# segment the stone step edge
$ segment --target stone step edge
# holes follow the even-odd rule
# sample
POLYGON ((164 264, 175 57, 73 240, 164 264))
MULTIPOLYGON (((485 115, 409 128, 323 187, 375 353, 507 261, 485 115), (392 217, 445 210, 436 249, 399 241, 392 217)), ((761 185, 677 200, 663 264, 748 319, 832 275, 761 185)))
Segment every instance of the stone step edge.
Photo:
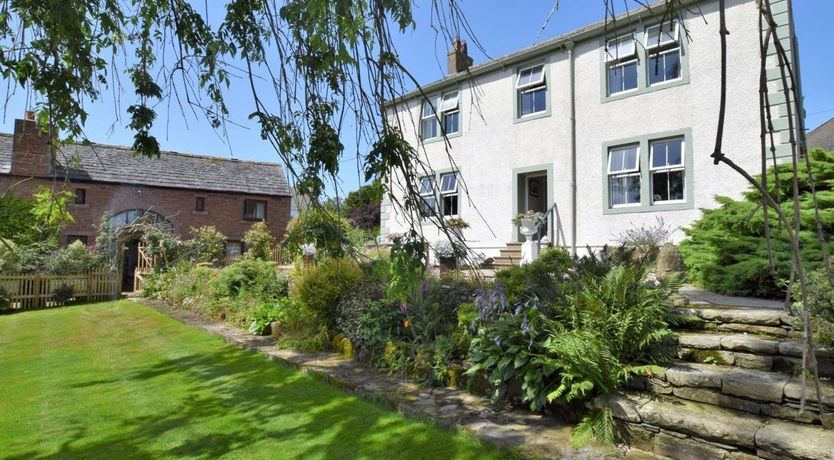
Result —
MULTIPOLYGON (((790 376, 781 373, 710 364, 681 363, 666 368, 664 372, 652 378, 680 387, 711 388, 720 390, 725 394, 750 400, 778 403, 799 401, 801 390, 801 379, 796 376, 790 376), (756 398, 751 395, 760 395, 764 397, 756 398)), ((827 407, 834 408, 834 382, 823 379, 820 383, 823 400, 823 404, 827 407)), ((817 399, 814 382, 808 378, 806 382, 807 402, 816 404, 817 399)))
MULTIPOLYGON (((826 430, 820 427, 787 421, 768 421, 764 418, 738 411, 691 401, 679 402, 672 401, 662 396, 649 397, 633 393, 615 393, 606 398, 599 398, 594 402, 598 407, 605 405, 612 409, 613 416, 624 424, 636 426, 649 430, 663 430, 699 440, 727 453, 753 454, 767 458, 823 458, 834 451, 834 430, 826 430)), ((645 450, 646 445, 637 445, 645 450)))
POLYGON ((795 319, 783 312, 765 309, 724 307, 711 305, 699 308, 690 304, 686 306, 678 306, 671 308, 674 312, 686 315, 694 316, 706 322, 725 323, 735 323, 751 325, 769 326, 776 327, 783 326, 792 327, 794 323, 795 319))
MULTIPOLYGON (((779 355, 797 358, 802 358, 803 343, 798 340, 790 338, 772 338, 749 334, 701 332, 678 332, 678 345, 682 347, 704 350, 719 350, 734 351, 775 356, 779 355)), ((819 347, 816 351, 817 359, 834 359, 834 349, 819 347)))
POLYGON ((788 420, 793 422, 811 424, 834 428, 834 415, 831 402, 824 397, 824 416, 820 417, 813 386, 808 387, 808 396, 814 395, 813 399, 809 397, 803 412, 799 414, 799 386, 792 386, 788 392, 791 397, 783 395, 780 401, 750 398, 752 392, 741 395, 731 385, 726 392, 714 385, 676 385, 659 378, 642 378, 631 381, 627 387, 631 391, 641 391, 664 396, 673 397, 740 411, 759 416, 788 420))

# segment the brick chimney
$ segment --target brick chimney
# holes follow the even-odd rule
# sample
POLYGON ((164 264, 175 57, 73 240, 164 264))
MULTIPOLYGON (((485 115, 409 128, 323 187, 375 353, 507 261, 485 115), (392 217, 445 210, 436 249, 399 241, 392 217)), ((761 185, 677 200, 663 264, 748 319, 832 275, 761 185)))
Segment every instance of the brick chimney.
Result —
POLYGON ((465 71, 473 65, 473 59, 468 55, 466 42, 462 42, 459 38, 454 38, 452 41, 452 48, 448 54, 448 74, 453 74, 465 71))
POLYGON ((34 118, 34 112, 27 111, 23 119, 16 119, 14 129, 12 161, 10 174, 19 176, 49 177, 52 160, 49 146, 50 140, 54 137, 54 133, 40 131, 34 118))

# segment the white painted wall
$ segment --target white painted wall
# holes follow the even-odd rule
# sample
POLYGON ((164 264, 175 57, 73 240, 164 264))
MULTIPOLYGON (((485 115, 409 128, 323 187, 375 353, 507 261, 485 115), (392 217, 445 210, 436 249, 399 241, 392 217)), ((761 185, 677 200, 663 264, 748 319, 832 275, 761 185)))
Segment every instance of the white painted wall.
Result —
MULTIPOLYGON (((630 227, 654 223, 658 215, 674 227, 685 227, 701 216, 700 208, 716 207, 715 194, 739 197, 748 184, 726 165, 713 165, 711 155, 714 143, 718 112, 720 63, 717 0, 700 3, 704 18, 691 13, 685 23, 692 41, 686 45, 690 83, 608 102, 602 102, 602 36, 575 44, 578 182, 577 215, 577 246, 612 244, 618 233, 630 227), (621 139, 686 128, 692 128, 693 180, 686 185, 694 190, 693 209, 649 212, 606 215, 607 198, 603 196, 603 144, 621 139)), ((460 216, 472 226, 464 234, 470 244, 493 256, 503 244, 514 239, 513 214, 513 168, 552 164, 555 178, 549 184, 559 209, 566 238, 570 239, 570 175, 569 64, 567 50, 558 50, 536 58, 547 61, 550 116, 514 124, 516 64, 478 77, 472 83, 461 86, 461 136, 449 138, 448 153, 454 160, 469 194, 460 193, 460 216)), ((758 58, 757 12, 754 0, 729 0, 727 9, 729 59, 728 105, 724 145, 724 152, 749 171, 759 171, 758 58)), ((444 141, 422 144, 418 141, 419 101, 413 100, 398 113, 407 140, 411 140, 434 170, 452 169, 444 141)), ((403 232, 409 225, 386 200, 383 204, 383 234, 403 232)), ((437 239, 440 234, 432 225, 422 226, 428 240, 437 239)), ((675 232, 675 242, 683 239, 683 231, 675 232)), ((643 32, 645 24, 633 26, 643 32)))

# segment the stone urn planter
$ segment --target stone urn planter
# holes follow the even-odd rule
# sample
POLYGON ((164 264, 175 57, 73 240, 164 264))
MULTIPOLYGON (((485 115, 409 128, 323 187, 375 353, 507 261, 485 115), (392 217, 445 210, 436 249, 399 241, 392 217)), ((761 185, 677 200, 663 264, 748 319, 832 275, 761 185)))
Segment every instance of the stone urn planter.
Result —
POLYGON ((441 275, 456 269, 456 259, 453 257, 438 257, 438 263, 441 275))
POLYGON ((539 225, 537 221, 530 219, 526 219, 521 221, 520 228, 520 232, 525 236, 528 241, 538 232, 539 225))

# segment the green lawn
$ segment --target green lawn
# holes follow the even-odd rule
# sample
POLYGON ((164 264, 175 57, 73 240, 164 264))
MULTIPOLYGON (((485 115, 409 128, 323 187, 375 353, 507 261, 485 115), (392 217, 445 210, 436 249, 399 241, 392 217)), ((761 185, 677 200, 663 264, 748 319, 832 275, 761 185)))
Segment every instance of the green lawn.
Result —
POLYGON ((12 459, 169 457, 214 458, 391 458, 400 459, 497 458, 503 454, 466 436, 447 432, 430 424, 412 420, 349 395, 310 376, 282 367, 255 353, 243 351, 201 331, 183 325, 148 308, 131 302, 120 301, 0 316, 0 458, 12 459))

